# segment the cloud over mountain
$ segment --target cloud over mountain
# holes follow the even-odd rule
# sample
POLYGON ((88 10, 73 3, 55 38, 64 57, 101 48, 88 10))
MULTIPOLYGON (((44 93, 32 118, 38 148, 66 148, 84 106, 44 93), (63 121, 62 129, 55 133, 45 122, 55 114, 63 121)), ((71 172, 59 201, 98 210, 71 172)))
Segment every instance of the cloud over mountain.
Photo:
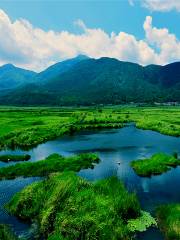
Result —
POLYGON ((169 33, 167 28, 159 29, 152 26, 152 17, 147 16, 144 23, 145 37, 144 39, 137 39, 134 35, 123 32, 107 34, 102 28, 88 28, 82 20, 77 20, 76 25, 82 30, 82 34, 76 34, 66 31, 56 32, 52 30, 50 31, 45 31, 42 29, 34 27, 31 23, 24 19, 19 19, 13 22, 6 13, 0 9, 0 65, 10 62, 18 66, 39 71, 58 61, 73 57, 79 54, 83 54, 95 58, 99 58, 104 56, 116 58, 120 60, 135 62, 144 65, 153 63, 158 64, 164 64, 175 61, 180 59, 180 43, 174 34, 169 33))

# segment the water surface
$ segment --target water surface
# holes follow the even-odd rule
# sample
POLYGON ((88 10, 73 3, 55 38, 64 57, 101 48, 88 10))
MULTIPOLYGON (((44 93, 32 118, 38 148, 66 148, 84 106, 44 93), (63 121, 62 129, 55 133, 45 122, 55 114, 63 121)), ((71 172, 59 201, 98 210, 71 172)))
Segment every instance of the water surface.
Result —
MULTIPOLYGON (((159 176, 155 176, 150 178, 138 177, 130 166, 130 161, 137 159, 142 159, 148 157, 157 152, 164 152, 170 154, 176 151, 180 154, 180 138, 163 135, 154 131, 137 129, 135 126, 131 125, 120 129, 93 131, 83 131, 72 136, 65 136, 59 139, 42 144, 29 151, 16 150, 14 151, 2 151, 0 154, 7 154, 11 153, 16 154, 27 153, 31 155, 32 157, 30 161, 37 161, 44 158, 53 153, 58 153, 66 156, 83 152, 96 152, 100 155, 101 162, 92 169, 81 170, 78 174, 83 177, 91 181, 93 181, 115 175, 121 180, 122 180, 130 191, 136 191, 143 209, 149 211, 153 214, 156 206, 163 203, 180 202, 180 167, 175 168, 159 176)), ((159 240, 164 239, 158 230, 150 229, 146 233, 140 234, 136 239, 147 240, 159 240)), ((20 190, 16 181, 21 181, 19 180, 11 180, 12 184, 9 192, 2 186, 8 186, 5 181, 0 181, 0 194, 4 194, 3 196, 20 190)), ((38 179, 31 178, 30 180, 21 179, 22 186, 38 179)), ((17 230, 18 226, 16 218, 13 225, 14 229, 17 230)), ((0 163, 0 166, 2 167, 15 163, 0 163)), ((1 216, 0 221, 5 222, 5 220, 1 216)), ((0 214, 3 210, 1 207, 0 214)))

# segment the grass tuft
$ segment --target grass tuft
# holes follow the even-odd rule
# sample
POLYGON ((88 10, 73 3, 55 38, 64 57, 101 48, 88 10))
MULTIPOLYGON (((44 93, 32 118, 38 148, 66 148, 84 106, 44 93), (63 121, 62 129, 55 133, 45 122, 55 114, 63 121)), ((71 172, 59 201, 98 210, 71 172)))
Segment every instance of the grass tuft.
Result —
POLYGON ((23 219, 30 220, 37 219, 40 227, 40 232, 45 238, 50 240, 55 239, 72 239, 76 240, 81 239, 117 239, 122 240, 131 239, 132 234, 127 225, 128 220, 130 219, 139 217, 141 213, 138 200, 135 194, 127 192, 124 186, 115 176, 108 179, 99 181, 95 183, 91 183, 79 177, 74 172, 65 172, 63 173, 54 174, 42 182, 34 183, 15 195, 7 206, 8 210, 13 214, 23 219))
POLYGON ((0 239, 3 240, 17 240, 17 239, 12 232, 9 226, 4 224, 0 224, 0 239))
POLYGON ((180 204, 178 203, 176 204, 171 204, 163 205, 157 208, 157 214, 158 224, 161 230, 165 235, 165 238, 168 240, 176 240, 180 239, 180 204))

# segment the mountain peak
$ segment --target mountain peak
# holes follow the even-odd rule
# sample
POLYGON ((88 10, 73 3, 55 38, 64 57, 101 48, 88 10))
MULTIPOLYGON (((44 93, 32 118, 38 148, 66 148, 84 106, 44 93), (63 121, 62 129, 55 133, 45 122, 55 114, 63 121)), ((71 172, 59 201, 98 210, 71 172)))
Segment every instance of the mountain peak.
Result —
POLYGON ((22 83, 30 83, 27 79, 27 75, 22 75, 25 77, 20 77, 22 74, 22 70, 14 73, 14 71, 4 71, 4 74, 1 74, 3 78, 3 86, 0 89, 7 89, 14 82, 13 86, 21 86, 21 88, 9 92, 0 99, 4 104, 43 105, 77 105, 112 104, 124 104, 132 102, 137 103, 170 102, 180 102, 180 72, 179 63, 174 63, 164 66, 151 65, 147 67, 143 67, 137 64, 128 62, 124 62, 111 58, 107 58, 80 60, 81 59, 85 59, 88 57, 80 55, 72 59, 66 60, 53 65, 44 71, 36 75, 33 79, 34 85, 27 85, 23 86, 22 83), (5 79, 6 81, 6 86, 4 86, 5 79), (17 80, 21 82, 18 82, 13 80, 17 80))
POLYGON ((81 54, 80 54, 76 56, 75 59, 81 60, 85 60, 90 58, 89 57, 85 55, 81 54))
POLYGON ((6 69, 11 69, 16 67, 12 64, 10 63, 9 63, 2 65, 1 68, 6 69))
POLYGON ((25 84, 32 81, 31 80, 31 79, 36 73, 33 72, 28 70, 22 69, 17 67, 12 64, 8 63, 0 67, 0 90, 12 89, 20 86, 21 85, 25 84))

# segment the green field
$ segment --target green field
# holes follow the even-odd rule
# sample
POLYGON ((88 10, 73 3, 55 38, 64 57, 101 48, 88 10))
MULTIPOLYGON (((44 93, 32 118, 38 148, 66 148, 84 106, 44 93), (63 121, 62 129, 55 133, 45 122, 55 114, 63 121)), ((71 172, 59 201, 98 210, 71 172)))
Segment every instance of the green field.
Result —
POLYGON ((65 134, 71 134, 77 131, 85 129, 106 128, 116 128, 122 127, 125 122, 134 122, 138 128, 155 130, 167 135, 180 136, 180 108, 178 107, 124 107, 117 106, 115 107, 94 108, 96 107, 88 108, 32 108, 0 107, 0 148, 2 149, 7 147, 12 148, 18 147, 27 149, 49 140, 54 139, 65 134))

